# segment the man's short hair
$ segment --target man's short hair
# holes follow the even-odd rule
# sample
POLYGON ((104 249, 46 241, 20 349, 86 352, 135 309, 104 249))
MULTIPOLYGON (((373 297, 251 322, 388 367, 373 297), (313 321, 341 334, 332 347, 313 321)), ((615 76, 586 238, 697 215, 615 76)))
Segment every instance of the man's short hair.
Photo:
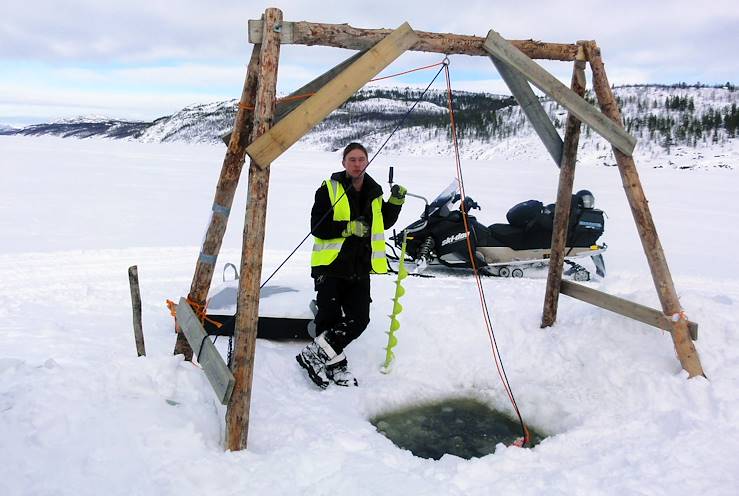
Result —
POLYGON ((366 157, 368 157, 368 153, 366 148, 361 144, 357 142, 351 142, 344 148, 343 153, 342 160, 346 158, 347 154, 354 150, 360 149, 358 150, 360 150, 364 153, 366 157))

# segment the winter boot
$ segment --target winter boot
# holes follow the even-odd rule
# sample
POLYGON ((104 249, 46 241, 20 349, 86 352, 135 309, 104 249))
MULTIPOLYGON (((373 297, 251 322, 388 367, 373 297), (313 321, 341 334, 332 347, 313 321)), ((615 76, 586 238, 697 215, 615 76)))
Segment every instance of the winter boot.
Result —
POLYGON ((326 363, 337 356, 337 354, 324 338, 324 333, 317 337, 300 352, 296 357, 297 362, 306 370, 311 380, 320 388, 325 389, 330 383, 326 370, 326 363))
POLYGON ((345 387, 358 386, 358 381, 348 369, 348 362, 343 352, 331 360, 326 365, 326 373, 329 379, 336 385, 345 387))

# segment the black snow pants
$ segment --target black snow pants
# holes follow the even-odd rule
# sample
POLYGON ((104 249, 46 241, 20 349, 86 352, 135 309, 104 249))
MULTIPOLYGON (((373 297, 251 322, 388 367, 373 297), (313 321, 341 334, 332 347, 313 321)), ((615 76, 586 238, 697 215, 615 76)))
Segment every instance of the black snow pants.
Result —
POLYGON ((317 313, 315 319, 317 336, 326 331, 325 338, 337 354, 341 353, 348 344, 361 335, 368 325, 370 320, 369 315, 371 299, 370 294, 370 277, 346 279, 322 275, 315 279, 317 313))

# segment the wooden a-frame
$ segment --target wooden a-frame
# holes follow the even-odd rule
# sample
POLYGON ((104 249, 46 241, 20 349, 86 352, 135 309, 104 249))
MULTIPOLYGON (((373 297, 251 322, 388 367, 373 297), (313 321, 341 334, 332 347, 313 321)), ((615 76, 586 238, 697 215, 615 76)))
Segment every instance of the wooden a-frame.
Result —
MULTIPOLYGON (((551 326, 555 322, 559 292, 671 332, 679 362, 691 377, 705 374, 690 336, 697 337, 697 325, 688 321, 681 307, 631 154, 637 141, 623 129, 620 113, 607 79, 599 49, 593 41, 581 41, 574 44, 543 43, 531 40, 505 40, 492 29, 486 38, 472 36, 414 31, 406 22, 395 30, 355 28, 346 24, 339 25, 283 21, 280 9, 268 8, 260 20, 249 20, 249 41, 254 45, 232 133, 226 136, 228 145, 214 199, 211 219, 196 266, 188 301, 201 306, 205 301, 246 154, 250 156, 248 195, 244 228, 232 371, 235 380, 226 415, 226 449, 235 450, 246 449, 257 325, 265 220, 270 164, 335 109, 406 50, 490 57, 560 170, 549 269, 541 327, 551 326), (581 123, 585 123, 611 143, 626 193, 661 304, 662 312, 563 279, 562 274, 565 242, 581 123), (339 47, 361 51, 294 93, 315 93, 300 104, 289 102, 276 107, 276 80, 280 46, 287 43, 339 47), (568 110, 564 140, 560 137, 529 85, 533 84, 568 110), (571 86, 565 86, 531 59, 574 61, 571 86), (601 112, 585 102, 585 63, 591 64, 593 84, 601 112)), ((183 333, 179 333, 174 353, 184 353, 189 361, 193 350, 183 333)))

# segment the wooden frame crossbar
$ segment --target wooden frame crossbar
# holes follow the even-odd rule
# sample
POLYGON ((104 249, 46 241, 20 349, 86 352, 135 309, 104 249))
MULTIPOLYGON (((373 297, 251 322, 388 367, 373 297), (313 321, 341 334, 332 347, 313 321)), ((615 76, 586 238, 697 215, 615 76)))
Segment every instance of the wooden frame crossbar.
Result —
MULTIPOLYGON (((618 106, 609 86, 599 48, 591 41, 572 44, 547 43, 531 40, 506 40, 493 30, 485 37, 415 31, 406 22, 395 30, 355 28, 346 24, 324 24, 304 22, 283 22, 281 10, 269 7, 260 20, 249 20, 249 40, 254 46, 232 132, 225 137, 228 145, 214 199, 211 219, 196 266, 188 299, 198 305, 205 302, 240 174, 247 154, 251 157, 236 318, 232 392, 227 379, 212 380, 221 400, 229 402, 226 418, 226 448, 232 450, 246 449, 258 313, 263 247, 270 163, 406 50, 490 57, 560 170, 549 269, 541 327, 555 323, 558 297, 561 293, 671 332, 679 362, 691 377, 704 374, 691 337, 697 338, 697 325, 689 321, 682 310, 631 154, 637 141, 624 130, 618 106), (611 143, 625 190, 662 307, 662 312, 562 279, 562 268, 581 122, 585 123, 611 143), (275 92, 280 45, 289 43, 338 47, 362 51, 307 84, 293 94, 315 93, 302 103, 287 102, 276 108, 275 92), (562 140, 529 85, 533 84, 569 111, 562 140), (574 61, 571 85, 567 87, 531 59, 574 61), (585 100, 585 65, 589 61, 600 112, 585 100)), ((190 359, 193 352, 184 335, 199 330, 185 299, 181 300, 178 321, 185 332, 179 332, 175 351, 190 359)), ((198 340, 198 333, 189 336, 191 342, 198 340)))
MULTIPOLYGON (((561 280, 560 287, 560 292, 565 295, 641 322, 665 331, 672 332, 673 321, 660 311, 602 292, 581 284, 566 280, 561 280)), ((698 323, 687 321, 690 338, 694 341, 698 339, 698 323)))
MULTIPOLYGON (((358 50, 365 50, 373 46, 393 31, 389 29, 367 29, 353 27, 347 24, 333 24, 302 22, 284 22, 280 29, 281 43, 331 47, 358 50)), ((415 31, 417 40, 408 50, 455 55, 489 56, 483 46, 484 38, 475 36, 415 31)), ((532 40, 510 40, 514 46, 532 59, 544 59, 566 61, 573 61, 577 58, 578 46, 574 44, 550 43, 532 40)), ((249 20, 249 42, 257 44, 262 42, 262 20, 249 20)))

